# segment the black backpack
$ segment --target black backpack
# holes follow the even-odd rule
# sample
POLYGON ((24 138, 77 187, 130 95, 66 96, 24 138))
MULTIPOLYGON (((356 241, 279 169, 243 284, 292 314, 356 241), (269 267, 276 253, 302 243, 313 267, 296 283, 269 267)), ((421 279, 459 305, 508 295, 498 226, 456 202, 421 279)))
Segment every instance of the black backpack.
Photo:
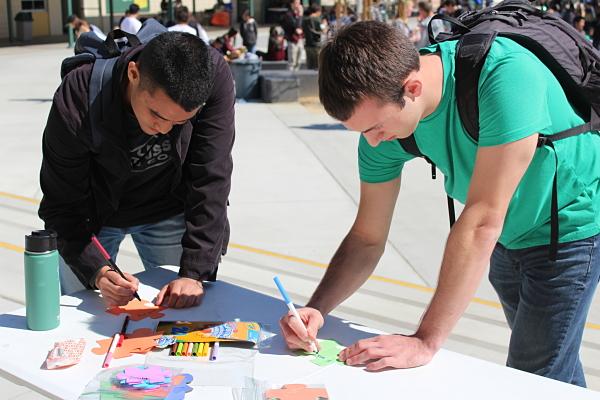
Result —
POLYGON ((104 111, 109 109, 112 96, 112 75, 119 58, 125 51, 147 43, 155 37, 167 31, 167 29, 155 19, 147 19, 136 35, 117 29, 109 32, 106 39, 102 40, 92 32, 83 33, 77 40, 74 49, 75 55, 64 59, 61 65, 61 78, 77 67, 87 63, 93 63, 92 72, 90 80, 88 101, 90 117, 91 139, 94 149, 99 147, 102 136, 99 132, 104 111))
MULTIPOLYGON (((554 149, 553 142, 559 140, 586 132, 600 130, 600 54, 581 34, 555 14, 548 14, 534 7, 527 0, 505 0, 497 5, 477 11, 468 12, 455 19, 447 16, 437 15, 432 18, 448 21, 452 27, 451 32, 443 32, 434 37, 430 21, 428 29, 431 43, 437 43, 449 40, 458 40, 455 64, 456 94, 458 109, 462 125, 467 133, 478 143, 479 135, 478 82, 485 59, 493 42, 496 37, 506 37, 516 42, 530 51, 544 63, 556 77, 573 107, 586 123, 549 136, 540 135, 537 147, 548 146, 554 149)), ((557 170, 555 170, 551 205, 551 228, 550 259, 555 261, 558 245, 559 230, 558 217, 557 170)), ((404 150, 416 156, 423 157, 432 165, 432 178, 435 179, 435 166, 418 148, 413 135, 399 141, 404 150)), ((451 227, 455 221, 453 200, 448 196, 448 203, 451 227)))

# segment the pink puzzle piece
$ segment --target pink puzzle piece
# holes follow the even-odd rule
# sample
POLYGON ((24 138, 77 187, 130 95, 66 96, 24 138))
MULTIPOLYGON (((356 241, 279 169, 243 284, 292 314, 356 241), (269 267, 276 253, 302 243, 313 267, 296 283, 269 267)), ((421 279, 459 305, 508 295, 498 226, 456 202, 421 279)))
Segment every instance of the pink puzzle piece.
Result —
POLYGON ((326 389, 322 388, 308 388, 307 385, 301 384, 286 384, 280 389, 271 389, 266 392, 266 398, 270 400, 327 400, 329 397, 326 389))
POLYGON ((166 314, 160 312, 168 307, 157 306, 147 300, 142 299, 141 301, 134 299, 127 304, 128 305, 111 308, 106 311, 114 315, 129 314, 131 321, 138 321, 146 318, 159 319, 166 314))

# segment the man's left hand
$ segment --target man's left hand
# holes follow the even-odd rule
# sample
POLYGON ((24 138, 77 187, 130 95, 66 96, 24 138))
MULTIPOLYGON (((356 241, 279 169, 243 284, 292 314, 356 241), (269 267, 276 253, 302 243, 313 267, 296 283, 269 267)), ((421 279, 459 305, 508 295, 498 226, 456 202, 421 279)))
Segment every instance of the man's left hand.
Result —
POLYGON ((378 371, 387 368, 411 368, 424 365, 431 361, 437 350, 432 348, 423 340, 415 336, 391 335, 382 335, 376 337, 360 340, 351 346, 343 350, 339 355, 339 359, 349 365, 366 365, 366 370, 371 371, 378 371))
POLYGON ((203 289, 202 282, 194 279, 182 277, 172 281, 163 287, 156 298, 155 304, 158 305, 171 308, 186 308, 199 305, 204 292, 203 289))

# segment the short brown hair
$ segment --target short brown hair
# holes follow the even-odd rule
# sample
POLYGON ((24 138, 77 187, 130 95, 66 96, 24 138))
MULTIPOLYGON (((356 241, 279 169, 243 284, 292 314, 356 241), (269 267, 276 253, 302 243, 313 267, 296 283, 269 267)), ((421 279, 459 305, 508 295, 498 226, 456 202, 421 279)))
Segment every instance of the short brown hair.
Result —
POLYGON ((319 64, 319 94, 321 102, 329 115, 341 121, 349 120, 357 105, 368 96, 384 102, 392 102, 404 106, 404 90, 402 83, 412 71, 419 69, 419 56, 414 46, 400 31, 381 22, 371 21, 361 21, 349 25, 341 29, 336 36, 321 49, 319 64))

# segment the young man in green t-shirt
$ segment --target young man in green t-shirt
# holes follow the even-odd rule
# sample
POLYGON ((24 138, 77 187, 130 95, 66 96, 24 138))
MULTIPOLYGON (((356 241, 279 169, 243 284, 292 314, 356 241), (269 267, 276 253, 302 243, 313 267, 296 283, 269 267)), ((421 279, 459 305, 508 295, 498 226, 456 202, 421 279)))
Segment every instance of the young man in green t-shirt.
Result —
POLYGON ((499 296, 512 333, 507 364, 512 367, 585 387, 585 379, 578 353, 588 310, 600 276, 600 134, 591 132, 555 142, 556 156, 549 147, 537 148, 538 134, 552 134, 584 123, 573 110, 556 78, 532 53, 509 39, 496 38, 486 59, 479 81, 479 143, 475 143, 462 127, 456 104, 454 69, 456 40, 422 49, 420 56, 405 37, 383 23, 361 22, 347 27, 322 49, 320 64, 320 98, 327 112, 351 130, 362 132, 359 146, 360 202, 355 223, 335 254, 325 276, 305 308, 298 310, 309 332, 306 337, 299 321, 289 314, 281 319, 281 327, 289 347, 308 349, 326 315, 361 286, 374 269, 384 250, 400 185, 403 163, 413 158, 396 140, 413 134, 418 147, 444 173, 446 193, 466 205, 448 237, 436 292, 414 335, 386 335, 360 341, 344 350, 339 357, 350 365, 364 365, 373 372, 387 367, 408 368, 427 364, 442 345, 471 300, 490 262, 490 279, 499 296), (550 261, 548 248, 550 241, 550 204, 557 159, 560 233, 557 261, 550 261))

